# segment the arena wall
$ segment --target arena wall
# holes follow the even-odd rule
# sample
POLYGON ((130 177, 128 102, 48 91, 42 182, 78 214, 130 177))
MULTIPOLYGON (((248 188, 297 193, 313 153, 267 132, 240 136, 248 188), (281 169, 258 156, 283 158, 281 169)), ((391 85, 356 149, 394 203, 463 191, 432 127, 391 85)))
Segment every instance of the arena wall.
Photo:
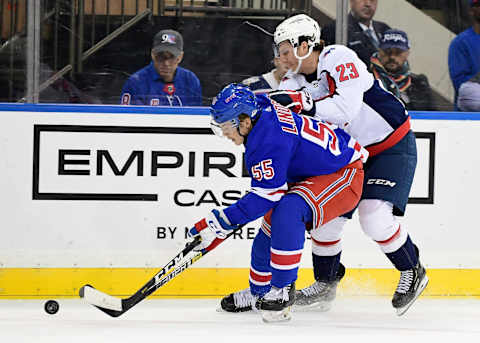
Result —
MULTIPOLYGON (((243 150, 214 136, 209 129, 208 108, 171 108, 96 106, 0 104, 0 150, 2 154, 0 174, 2 234, 0 241, 0 298, 76 297, 81 286, 88 283, 113 295, 130 295, 185 246, 185 230, 213 208, 230 205, 248 190, 250 181, 243 168, 243 150)), ((431 281, 424 295, 429 296, 480 296, 480 255, 478 248, 480 234, 476 220, 478 182, 476 176, 480 161, 475 142, 480 128, 480 113, 412 113, 419 155, 416 175, 406 216, 400 220, 420 247, 422 261, 428 269, 431 281)), ((156 297, 219 296, 247 286, 250 248, 259 221, 246 225, 240 232, 158 291, 156 297)), ((340 285, 340 293, 347 295, 391 295, 398 280, 398 274, 376 245, 362 233, 355 215, 344 231, 342 262, 347 266, 347 276, 340 285)), ((298 284, 301 288, 312 281, 310 243, 307 235, 298 284)))

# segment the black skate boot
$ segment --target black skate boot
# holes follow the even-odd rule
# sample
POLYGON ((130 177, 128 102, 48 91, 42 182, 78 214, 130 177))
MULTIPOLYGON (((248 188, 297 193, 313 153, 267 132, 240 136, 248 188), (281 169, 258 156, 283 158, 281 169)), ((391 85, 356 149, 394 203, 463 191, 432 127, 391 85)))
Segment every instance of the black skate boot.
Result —
POLYGON ((332 282, 316 281, 311 285, 296 292, 295 302, 292 308, 295 311, 303 311, 313 309, 323 312, 330 310, 333 302, 336 297, 336 292, 338 284, 345 274, 345 267, 340 263, 335 279, 332 282))
POLYGON ((270 291, 262 297, 258 299, 255 306, 262 312, 262 318, 265 323, 287 321, 291 319, 290 310, 291 305, 295 302, 295 281, 293 283, 280 289, 272 286, 270 291))
POLYGON ((397 310, 397 315, 400 316, 404 314, 423 291, 427 285, 429 280, 426 274, 425 268, 421 264, 419 260, 417 264, 412 270, 401 271, 400 279, 396 290, 393 296, 392 303, 393 307, 397 310))
POLYGON ((221 301, 220 305, 221 307, 220 311, 235 312, 243 312, 252 310, 252 304, 253 306, 259 297, 252 295, 249 288, 236 292, 224 297, 221 301))

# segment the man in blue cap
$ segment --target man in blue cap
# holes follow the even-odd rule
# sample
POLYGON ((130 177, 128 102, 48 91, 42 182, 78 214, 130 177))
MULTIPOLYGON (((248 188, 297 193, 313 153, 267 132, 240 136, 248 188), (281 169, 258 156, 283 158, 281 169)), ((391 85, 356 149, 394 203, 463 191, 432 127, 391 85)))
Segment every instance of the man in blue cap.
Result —
POLYGON ((155 35, 151 52, 152 62, 147 66, 134 73, 126 82, 122 90, 121 105, 182 106, 202 106, 202 94, 200 82, 196 75, 191 71, 181 67, 179 65, 183 58, 183 39, 181 34, 174 30, 162 30, 155 35))
POLYGON ((398 98, 402 100, 408 110, 420 110, 431 111, 436 110, 433 99, 431 87, 426 76, 412 73, 408 61, 410 50, 410 43, 407 34, 403 31, 394 29, 390 29, 385 32, 380 44, 378 52, 373 54, 370 60, 370 70, 374 75, 376 79, 380 80, 385 87, 398 98))
POLYGON ((450 75, 455 91, 455 108, 465 111, 480 111, 480 0, 469 0, 470 9, 470 13, 473 23, 472 27, 464 31, 452 40, 449 49, 448 63, 450 75))

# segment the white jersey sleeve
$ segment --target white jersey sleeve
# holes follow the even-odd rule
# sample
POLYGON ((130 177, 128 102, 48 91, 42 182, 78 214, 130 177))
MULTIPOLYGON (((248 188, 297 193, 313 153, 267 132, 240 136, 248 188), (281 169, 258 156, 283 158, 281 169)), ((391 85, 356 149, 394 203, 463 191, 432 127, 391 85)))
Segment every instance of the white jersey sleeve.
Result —
POLYGON ((320 55, 317 72, 324 87, 318 87, 321 92, 316 92, 312 95, 316 103, 316 117, 333 123, 342 127, 353 120, 359 113, 363 103, 364 92, 372 87, 374 80, 372 74, 368 71, 366 66, 351 49, 337 45, 326 47, 320 55), (323 94, 326 89, 328 87, 327 94, 323 94))
POLYGON ((303 74, 294 74, 290 72, 286 75, 280 84, 279 89, 297 90, 304 87, 310 92, 316 104, 316 113, 315 117, 335 124, 342 128, 357 116, 362 106, 364 92, 372 87, 374 80, 372 74, 368 72, 366 65, 360 60, 354 51, 346 47, 339 45, 332 45, 326 47, 319 56, 317 71, 317 80, 309 83, 303 74))

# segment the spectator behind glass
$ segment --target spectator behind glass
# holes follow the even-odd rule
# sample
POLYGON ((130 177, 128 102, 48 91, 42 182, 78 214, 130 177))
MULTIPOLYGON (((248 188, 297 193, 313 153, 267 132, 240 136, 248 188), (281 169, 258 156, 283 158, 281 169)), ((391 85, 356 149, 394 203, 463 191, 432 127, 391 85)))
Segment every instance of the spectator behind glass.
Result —
POLYGON ((410 51, 410 45, 407 34, 404 31, 391 29, 385 32, 379 47, 379 51, 373 54, 371 58, 370 71, 374 74, 375 78, 381 81, 387 90, 403 101, 408 110, 435 110, 433 103, 432 91, 426 76, 412 73, 408 62, 408 58, 410 51))
MULTIPOLYGON (((387 24, 379 21, 372 20, 377 8, 378 0, 350 0, 350 6, 351 10, 348 16, 348 39, 347 46, 356 52, 360 59, 368 66, 370 62, 370 58, 373 53, 377 51, 384 32, 390 28, 387 24)), ((324 40, 326 45, 335 44, 336 21, 324 27, 321 33, 321 39, 324 40)))
POLYGON ((469 0, 470 8, 470 13, 473 23, 472 27, 464 31, 452 40, 449 49, 448 63, 450 75, 455 91, 455 108, 464 111, 480 111, 480 0, 469 0))
POLYGON ((269 72, 259 76, 255 76, 245 79, 241 83, 247 86, 256 94, 267 93, 274 90, 277 90, 280 82, 288 70, 288 66, 281 61, 278 55, 278 53, 275 44, 273 48, 274 53, 273 64, 276 67, 269 72))
POLYGON ((147 66, 134 73, 126 82, 122 90, 121 100, 121 104, 125 105, 178 106, 202 106, 202 95, 200 82, 196 75, 191 71, 179 66, 184 54, 183 49, 183 38, 179 32, 172 30, 162 30, 155 35, 151 52, 152 62, 147 66))

